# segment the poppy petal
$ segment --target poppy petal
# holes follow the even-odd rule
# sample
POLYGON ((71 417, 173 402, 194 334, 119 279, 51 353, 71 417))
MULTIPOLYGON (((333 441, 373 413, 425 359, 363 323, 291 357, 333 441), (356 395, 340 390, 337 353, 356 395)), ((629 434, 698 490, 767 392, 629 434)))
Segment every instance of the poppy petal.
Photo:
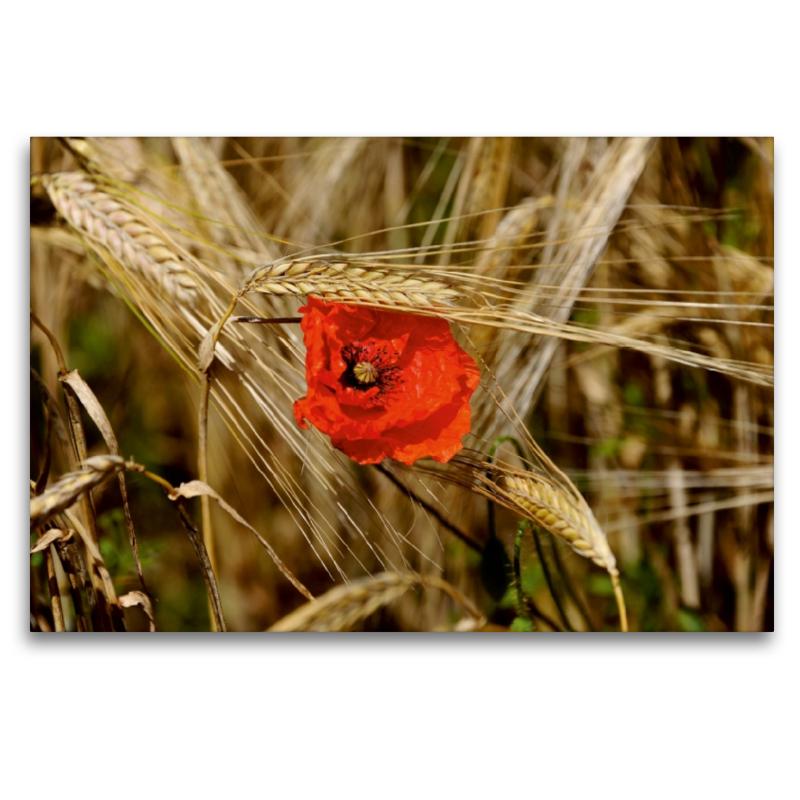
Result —
POLYGON ((471 415, 469 400, 479 381, 479 371, 473 359, 456 342, 445 319, 323 301, 310 297, 307 305, 300 309, 306 349, 307 395, 294 403, 294 414, 299 425, 305 429, 309 423, 331 437, 332 444, 358 463, 377 463, 389 457, 410 465, 426 456, 445 463, 462 448, 461 438, 470 431, 471 415), (358 359, 364 359, 359 380, 353 380, 352 364, 358 359))

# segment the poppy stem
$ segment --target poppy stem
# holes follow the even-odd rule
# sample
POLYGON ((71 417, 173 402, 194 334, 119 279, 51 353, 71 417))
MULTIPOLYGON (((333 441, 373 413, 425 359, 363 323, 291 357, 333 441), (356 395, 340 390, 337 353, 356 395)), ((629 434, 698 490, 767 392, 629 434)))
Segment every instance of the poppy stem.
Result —
POLYGON ((558 545, 554 538, 551 538, 550 545, 554 563, 568 593, 574 602, 581 615, 587 624, 590 631, 596 631, 584 604, 573 585, 559 553, 558 545))
POLYGON ((531 524, 530 527, 537 553, 548 588, 556 606, 560 618, 565 628, 570 632, 574 632, 574 628, 571 626, 563 608, 560 596, 556 591, 551 573, 549 567, 545 558, 537 526, 531 524))
POLYGON ((242 323, 265 324, 285 324, 300 323, 303 317, 265 318, 254 316, 238 316, 230 318, 232 322, 242 323))
POLYGON ((434 507, 421 498, 380 463, 375 467, 398 488, 438 521, 444 528, 448 530, 474 550, 479 553, 483 553, 483 547, 471 537, 452 524, 434 507))
POLYGON ((517 595, 517 604, 518 616, 528 618, 534 626, 536 625, 534 617, 542 621, 556 632, 564 632, 563 628, 537 608, 533 600, 522 587, 521 568, 520 563, 522 538, 527 527, 532 524, 526 519, 519 524, 515 538, 514 555, 514 576, 517 595))

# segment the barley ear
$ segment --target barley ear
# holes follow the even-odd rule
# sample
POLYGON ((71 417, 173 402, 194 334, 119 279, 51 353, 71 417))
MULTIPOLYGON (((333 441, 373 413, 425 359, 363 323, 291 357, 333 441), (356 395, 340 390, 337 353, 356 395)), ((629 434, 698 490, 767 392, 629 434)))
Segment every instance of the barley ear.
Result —
POLYGON ((350 630, 359 622, 403 595, 410 589, 416 587, 434 588, 445 593, 467 610, 471 617, 470 623, 473 629, 478 629, 486 623, 486 619, 471 601, 450 584, 438 577, 390 572, 386 572, 356 581, 347 585, 335 587, 320 597, 302 606, 273 625, 267 632, 334 631, 338 632, 350 630))
POLYGON ((428 276, 399 268, 387 269, 363 262, 343 260, 341 254, 282 260, 259 268, 251 275, 247 283, 247 290, 276 295, 312 296, 340 302, 357 302, 395 307, 427 309, 445 305, 462 296, 461 292, 446 282, 430 280, 428 276))
POLYGON ((590 559, 609 573, 620 614, 620 624, 623 631, 627 631, 627 615, 615 558, 606 537, 585 500, 576 493, 568 493, 560 486, 530 473, 508 471, 499 477, 495 485, 498 499, 521 515, 567 543, 573 551, 585 558, 590 559))
POLYGON ((101 188, 97 180, 82 171, 42 176, 41 181, 56 209, 79 233, 96 245, 100 245, 110 251, 123 266, 142 275, 180 303, 194 308, 198 297, 198 287, 184 258, 170 242, 144 219, 141 211, 124 200, 101 188))

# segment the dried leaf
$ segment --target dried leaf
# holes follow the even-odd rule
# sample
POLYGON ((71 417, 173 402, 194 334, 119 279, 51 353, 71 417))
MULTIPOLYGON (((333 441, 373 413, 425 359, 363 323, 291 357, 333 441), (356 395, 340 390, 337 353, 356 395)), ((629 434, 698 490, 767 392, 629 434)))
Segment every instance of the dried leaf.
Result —
POLYGON ((81 401, 89 415, 96 424, 112 454, 120 455, 117 440, 106 414, 96 397, 89 387, 76 370, 72 370, 67 375, 59 377, 62 382, 70 386, 81 401))
POLYGON ((45 550, 51 544, 57 541, 61 541, 66 542, 70 540, 73 534, 72 530, 51 529, 40 538, 30 550, 30 555, 45 550))
POLYGON ((224 320, 220 320, 213 325, 203 338, 199 346, 198 355, 198 367, 204 374, 208 369, 213 361, 215 353, 215 342, 224 320))
POLYGON ((151 601, 147 595, 140 591, 135 590, 119 597, 119 602, 122 607, 126 608, 138 605, 142 607, 148 617, 150 632, 156 632, 157 629, 155 623, 151 601))
POLYGON ((254 534, 270 556, 278 568, 291 583, 309 600, 314 600, 313 596, 308 590, 293 574, 281 560, 266 540, 210 487, 202 481, 195 480, 188 483, 182 483, 179 487, 169 494, 170 499, 174 500, 179 497, 190 498, 206 495, 212 498, 230 515, 238 522, 246 527, 254 534))
MULTIPOLYGON (((120 455, 117 439, 103 408, 86 382, 82 379, 77 370, 73 370, 59 379, 71 387, 100 431, 112 455, 120 455)), ((128 533, 133 553, 138 575, 143 587, 145 583, 128 500, 127 488, 124 471, 119 473, 120 488, 128 533)))

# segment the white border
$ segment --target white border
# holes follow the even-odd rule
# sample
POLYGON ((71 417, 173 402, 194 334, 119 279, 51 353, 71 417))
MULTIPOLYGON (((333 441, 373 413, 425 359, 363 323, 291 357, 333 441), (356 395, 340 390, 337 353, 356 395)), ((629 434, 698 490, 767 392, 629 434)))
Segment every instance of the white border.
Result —
MULTIPOLYGON (((771 635, 608 637, 295 637, 288 641, 238 636, 220 645, 195 636, 57 642, 23 632, 27 574, 20 545, 3 550, 3 709, 8 786, 24 787, 11 794, 74 797, 90 794, 212 797, 251 794, 498 797, 555 790, 569 797, 782 796, 797 781, 791 770, 798 701, 797 594, 797 530, 779 501, 776 516, 777 633, 771 635)), ((668 3, 307 3, 282 6, 247 4, 84 3, 17 6, 5 25, 2 219, 14 219, 5 269, 13 288, 5 294, 4 340, 15 361, 3 419, 17 457, 4 459, 6 506, 20 513, 21 474, 27 467, 23 349, 25 338, 28 136, 66 134, 496 134, 739 134, 776 136, 776 262, 778 273, 778 483, 796 482, 797 414, 782 414, 797 398, 794 307, 800 300, 792 221, 797 220, 796 26, 778 3, 668 3)), ((15 541, 22 523, 15 512, 5 530, 5 542, 15 541)))

